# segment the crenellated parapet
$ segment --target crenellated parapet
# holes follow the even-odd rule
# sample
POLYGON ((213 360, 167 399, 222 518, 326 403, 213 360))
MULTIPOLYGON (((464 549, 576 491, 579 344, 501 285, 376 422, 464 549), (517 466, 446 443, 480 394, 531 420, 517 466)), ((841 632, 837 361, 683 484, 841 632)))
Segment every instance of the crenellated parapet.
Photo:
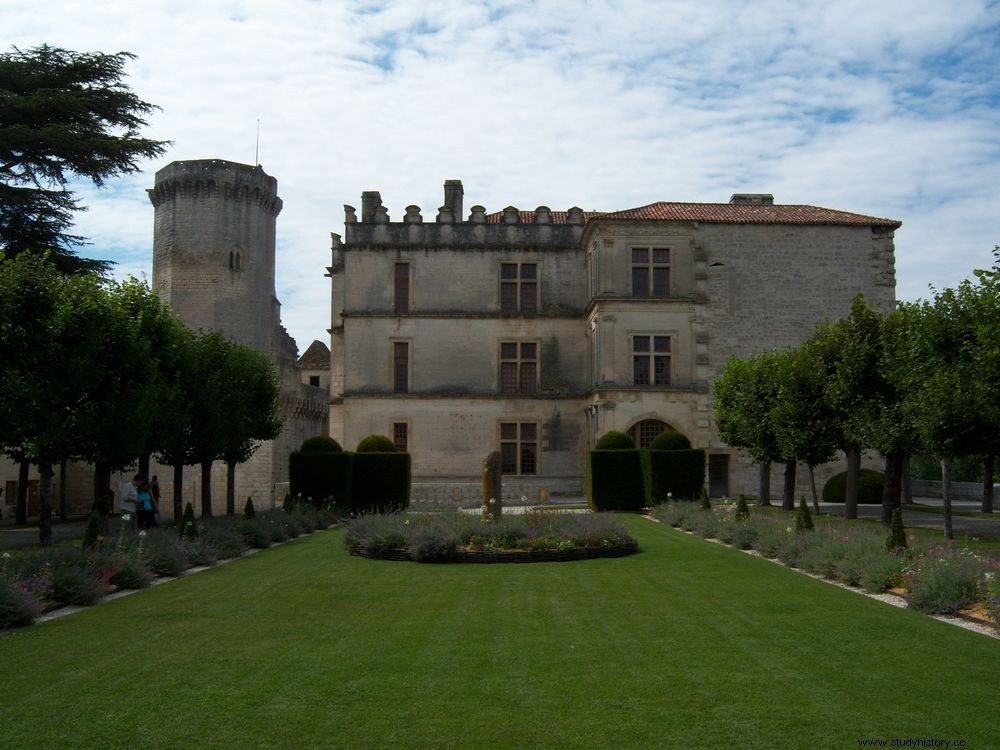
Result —
POLYGON ((154 188, 146 190, 153 207, 158 207, 165 202, 182 199, 222 197, 222 200, 254 204, 270 215, 276 217, 282 209, 283 203, 277 195, 277 180, 266 174, 260 166, 252 166, 223 160, 209 159, 173 162, 156 173, 154 188))

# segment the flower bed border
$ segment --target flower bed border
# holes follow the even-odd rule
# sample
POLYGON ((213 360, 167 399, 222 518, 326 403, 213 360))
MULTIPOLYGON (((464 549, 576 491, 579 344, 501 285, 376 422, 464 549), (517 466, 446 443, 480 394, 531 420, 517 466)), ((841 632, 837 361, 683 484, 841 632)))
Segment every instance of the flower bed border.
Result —
MULTIPOLYGON (((577 560, 627 556, 639 552, 638 542, 633 540, 608 546, 592 547, 575 547, 563 550, 555 549, 528 550, 516 549, 497 551, 481 549, 458 548, 453 559, 427 562, 492 564, 515 563, 568 562, 577 560)), ((349 549, 349 554, 369 559, 375 559, 397 561, 416 562, 407 549, 395 549, 373 552, 360 548, 349 549)))

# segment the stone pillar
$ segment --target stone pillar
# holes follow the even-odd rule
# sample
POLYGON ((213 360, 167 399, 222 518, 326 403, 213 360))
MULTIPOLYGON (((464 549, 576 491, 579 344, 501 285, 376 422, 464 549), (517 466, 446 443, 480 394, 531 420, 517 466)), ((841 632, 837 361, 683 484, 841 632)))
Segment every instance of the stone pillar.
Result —
POLYGON ((502 484, 500 466, 500 453, 495 451, 487 456, 483 463, 483 520, 500 520, 502 513, 502 484))

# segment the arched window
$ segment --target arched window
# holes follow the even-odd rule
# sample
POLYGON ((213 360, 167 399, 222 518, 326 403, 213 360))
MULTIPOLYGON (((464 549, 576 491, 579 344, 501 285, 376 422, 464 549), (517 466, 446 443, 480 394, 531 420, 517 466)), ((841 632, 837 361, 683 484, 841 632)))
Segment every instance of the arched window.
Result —
POLYGON ((239 271, 241 266, 240 255, 239 251, 235 255, 235 271, 239 271))
POLYGON ((229 269, 232 270, 235 268, 234 263, 234 253, 230 250, 229 257, 229 269))
POLYGON ((657 435, 669 429, 673 429, 666 423, 662 421, 654 419, 648 419, 639 422, 629 429, 628 433, 634 440, 638 448, 648 448, 657 435))

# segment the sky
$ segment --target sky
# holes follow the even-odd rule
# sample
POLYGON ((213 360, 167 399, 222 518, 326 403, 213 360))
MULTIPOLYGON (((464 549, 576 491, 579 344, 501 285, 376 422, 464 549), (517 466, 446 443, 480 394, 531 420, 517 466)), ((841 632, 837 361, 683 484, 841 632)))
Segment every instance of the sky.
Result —
POLYGON ((153 211, 146 194, 158 169, 175 160, 218 158, 260 165, 277 180, 284 207, 277 224, 276 286, 284 324, 303 352, 313 339, 328 339, 330 232, 343 233, 344 203, 359 207, 361 191, 378 189, 393 221, 412 203, 431 221, 442 203, 444 179, 463 179, 467 206, 603 210, 618 210, 659 201, 726 202, 734 192, 773 193, 776 203, 816 205, 903 221, 895 237, 898 299, 923 299, 991 265, 1000 237, 1000 2, 983 0, 787 0, 729 1, 413 0, 143 0, 3 0, 5 48, 48 44, 78 51, 133 52, 127 82, 140 97, 159 106, 143 135, 173 142, 161 158, 141 163, 141 172, 112 180, 101 191, 81 182, 73 187, 89 210, 79 216, 74 230, 92 241, 81 254, 116 261, 115 276, 151 276, 153 211))

